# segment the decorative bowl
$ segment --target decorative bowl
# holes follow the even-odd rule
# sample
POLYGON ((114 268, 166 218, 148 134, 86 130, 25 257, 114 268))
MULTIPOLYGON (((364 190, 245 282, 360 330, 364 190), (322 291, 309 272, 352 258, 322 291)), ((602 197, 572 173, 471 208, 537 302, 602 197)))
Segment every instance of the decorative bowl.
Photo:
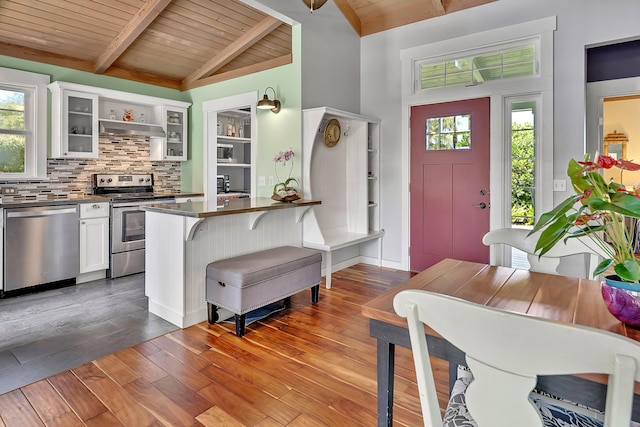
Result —
POLYGON ((640 327, 640 292, 632 290, 628 283, 617 280, 618 276, 606 276, 601 283, 601 291, 603 299, 610 313, 624 324, 635 327, 640 327))

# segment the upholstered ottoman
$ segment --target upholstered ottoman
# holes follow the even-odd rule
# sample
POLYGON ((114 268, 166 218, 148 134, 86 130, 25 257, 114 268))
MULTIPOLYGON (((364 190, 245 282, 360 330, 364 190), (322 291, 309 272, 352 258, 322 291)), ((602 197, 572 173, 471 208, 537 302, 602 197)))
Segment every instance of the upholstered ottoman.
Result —
POLYGON ((208 304, 208 320, 211 325, 220 319, 217 312, 219 306, 229 310, 235 314, 235 322, 236 336, 244 336, 246 313, 274 302, 287 298, 300 291, 311 288, 312 303, 317 303, 319 294, 319 285, 321 281, 321 252, 312 249, 289 246, 283 246, 213 262, 208 265, 206 271, 206 300, 208 304))

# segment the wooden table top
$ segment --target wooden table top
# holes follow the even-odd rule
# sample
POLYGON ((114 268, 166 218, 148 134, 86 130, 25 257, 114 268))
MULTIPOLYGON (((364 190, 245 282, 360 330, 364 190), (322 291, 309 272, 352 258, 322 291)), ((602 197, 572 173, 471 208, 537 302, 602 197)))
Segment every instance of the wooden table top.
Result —
POLYGON ((407 327, 406 320, 396 315, 392 305, 394 296, 399 292, 406 289, 421 289, 446 294, 484 305, 558 321, 597 328, 617 333, 640 341, 640 330, 626 326, 609 313, 602 299, 599 282, 557 275, 531 272, 524 270, 449 259, 445 259, 371 301, 362 307, 362 313, 366 317, 402 327, 407 327))

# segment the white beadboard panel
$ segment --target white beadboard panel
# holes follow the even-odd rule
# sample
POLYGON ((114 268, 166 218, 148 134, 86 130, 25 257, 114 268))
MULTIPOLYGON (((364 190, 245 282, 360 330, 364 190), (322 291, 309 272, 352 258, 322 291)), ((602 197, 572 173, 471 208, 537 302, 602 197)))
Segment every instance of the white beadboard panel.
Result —
POLYGON ((270 211, 260 219, 254 230, 250 229, 251 213, 209 217, 198 224, 191 240, 187 240, 188 232, 186 225, 186 217, 176 215, 151 212, 147 212, 147 238, 154 244, 147 253, 147 272, 152 272, 149 276, 149 286, 156 286, 160 289, 172 288, 171 295, 175 304, 170 301, 152 301, 151 294, 163 296, 162 292, 147 292, 150 299, 150 308, 163 306, 162 313, 154 313, 181 327, 185 327, 207 320, 207 310, 205 296, 206 266, 213 261, 284 245, 301 246, 302 240, 302 225, 296 222, 296 211, 303 208, 290 208, 270 211), (171 312, 171 318, 163 317, 167 312, 171 312), (179 313, 177 321, 173 313, 179 313), (171 310, 165 307, 171 305, 171 310))

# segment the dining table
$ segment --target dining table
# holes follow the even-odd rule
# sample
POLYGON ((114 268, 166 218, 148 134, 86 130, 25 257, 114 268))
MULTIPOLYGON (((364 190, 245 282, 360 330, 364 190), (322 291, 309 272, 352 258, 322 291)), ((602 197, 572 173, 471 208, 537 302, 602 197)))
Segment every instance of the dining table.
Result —
MULTIPOLYGON (((622 335, 640 342, 640 330, 625 325, 609 313, 603 301, 599 282, 585 279, 529 271, 522 269, 451 259, 444 259, 377 297, 362 307, 362 314, 370 320, 370 335, 377 339, 377 400, 378 426, 391 426, 393 422, 394 370, 395 345, 411 348, 406 320, 397 315, 393 308, 393 300, 396 294, 407 289, 416 289, 440 293, 456 297, 482 305, 570 324, 592 327, 622 335)), ((606 376, 593 374, 573 375, 539 376, 536 389, 599 410, 603 410, 606 398, 606 376)), ((431 356, 449 361, 449 383, 453 384, 456 378, 457 366, 466 364, 463 352, 455 347, 429 328, 425 327, 428 348, 431 356)), ((633 421, 640 421, 640 391, 637 383, 632 416, 633 421)))

